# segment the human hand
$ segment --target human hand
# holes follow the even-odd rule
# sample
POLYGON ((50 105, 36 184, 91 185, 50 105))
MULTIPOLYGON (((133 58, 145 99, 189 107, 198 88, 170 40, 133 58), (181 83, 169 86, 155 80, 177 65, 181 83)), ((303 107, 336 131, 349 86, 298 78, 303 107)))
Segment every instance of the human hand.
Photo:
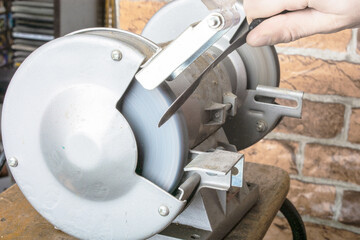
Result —
POLYGON ((249 33, 247 37, 247 44, 254 46, 273 45, 279 43, 284 43, 296 40, 300 38, 320 33, 331 33, 350 28, 360 27, 360 0, 271 0, 244 0, 244 6, 248 21, 249 22, 257 18, 264 18, 273 16, 262 23, 249 33), (280 13, 285 10, 292 11, 285 14, 275 15, 280 13))

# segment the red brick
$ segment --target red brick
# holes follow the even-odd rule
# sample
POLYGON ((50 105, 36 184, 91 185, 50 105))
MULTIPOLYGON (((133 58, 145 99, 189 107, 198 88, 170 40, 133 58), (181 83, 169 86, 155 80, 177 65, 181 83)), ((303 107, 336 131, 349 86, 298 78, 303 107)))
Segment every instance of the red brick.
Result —
POLYGON ((340 134, 343 127, 344 119, 344 113, 345 109, 344 105, 340 104, 332 104, 315 102, 304 100, 303 102, 302 119, 290 118, 284 118, 282 121, 274 131, 278 132, 291 133, 320 138, 331 138, 335 137, 340 134))
POLYGON ((328 61, 317 59, 311 57, 279 55, 281 70, 281 79, 280 86, 284 88, 295 89, 314 94, 324 94, 345 96, 356 97, 360 97, 360 64, 354 64, 346 62, 340 62, 328 61))
MULTIPOLYGON (((349 231, 334 228, 327 226, 311 223, 306 223, 305 221, 305 226, 307 234, 307 240, 342 240, 346 239, 349 240, 353 240, 360 239, 360 235, 349 231)), ((285 240, 292 239, 292 235, 291 231, 286 219, 281 217, 276 217, 264 238, 264 240, 285 240)))
POLYGON ((352 34, 352 30, 345 30, 340 32, 331 34, 320 34, 300 39, 296 41, 284 44, 280 44, 277 46, 281 47, 285 47, 306 48, 313 48, 325 50, 330 50, 340 52, 345 52, 347 51, 347 47, 351 39, 352 34))
POLYGON ((122 0, 120 3, 120 28, 126 30, 139 34, 140 34, 144 27, 148 21, 160 8, 166 4, 165 2, 147 1, 136 1, 122 0))
POLYGON ((348 224, 354 225, 358 227, 360 227, 360 192, 350 191, 344 191, 342 205, 341 214, 339 218, 339 221, 343 223, 348 224))
POLYGON ((360 151, 352 149, 333 146, 326 146, 318 144, 307 144, 305 148, 305 158, 303 168, 303 175, 308 176, 321 178, 325 178, 360 184, 360 166, 359 162, 360 156, 360 151))
POLYGON ((306 183, 301 182, 296 180, 292 180, 290 186, 290 190, 288 196, 289 200, 293 203, 301 215, 307 215, 320 218, 327 219, 332 219, 334 213, 333 210, 335 200, 336 192, 335 187, 326 185, 321 185, 306 183))
POLYGON ((294 142, 286 141, 264 140, 259 141, 259 142, 241 152, 245 155, 245 161, 250 162, 254 162, 262 164, 266 164, 276 166, 283 169, 289 173, 293 174, 297 174, 296 161, 296 155, 298 151, 298 144, 294 142))
POLYGON ((351 142, 356 143, 360 143, 360 108, 358 109, 353 109, 352 112, 348 134, 348 140, 351 142))

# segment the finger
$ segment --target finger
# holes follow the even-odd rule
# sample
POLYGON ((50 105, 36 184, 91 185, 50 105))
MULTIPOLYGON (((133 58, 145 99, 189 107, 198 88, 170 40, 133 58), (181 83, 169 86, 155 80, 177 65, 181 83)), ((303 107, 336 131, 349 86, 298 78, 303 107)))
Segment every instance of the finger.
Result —
POLYGON ((358 11, 359 1, 357 0, 342 0, 344 1, 340 2, 337 0, 309 0, 309 8, 313 8, 318 10, 324 13, 343 14, 347 14, 351 13, 348 11, 357 11, 357 15, 358 15, 358 11))
POLYGON ((266 20, 249 33, 247 39, 247 43, 252 46, 258 46, 273 45, 279 43, 284 43, 296 40, 300 38, 312 35, 318 33, 328 33, 338 31, 342 29, 343 25, 341 25, 342 20, 340 16, 322 13, 312 9, 307 9, 299 11, 284 14, 278 15, 266 20))
POLYGON ((272 16, 280 13, 284 11, 284 10, 293 11, 304 9, 309 6, 308 5, 309 0, 244 0, 243 4, 247 17, 250 22, 254 19, 259 18, 263 18, 272 16))

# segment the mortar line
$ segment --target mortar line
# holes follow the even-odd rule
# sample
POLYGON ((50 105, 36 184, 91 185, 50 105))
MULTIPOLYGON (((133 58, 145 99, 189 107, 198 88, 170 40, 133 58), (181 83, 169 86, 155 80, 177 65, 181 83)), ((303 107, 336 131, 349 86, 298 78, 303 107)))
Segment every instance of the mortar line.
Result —
POLYGON ((347 50, 349 54, 358 54, 356 53, 357 45, 357 29, 352 29, 352 33, 351 38, 347 47, 347 50))
POLYGON ((303 99, 304 99, 315 102, 330 103, 340 103, 342 104, 351 106, 353 108, 359 108, 360 106, 360 98, 354 97, 348 97, 336 95, 326 95, 316 94, 304 93, 303 99))
POLYGON ((339 229, 345 230, 359 234, 360 234, 360 228, 354 226, 343 224, 342 223, 331 220, 327 220, 313 217, 307 215, 303 215, 302 218, 304 222, 312 223, 320 225, 323 225, 339 229))
POLYGON ((339 140, 339 137, 332 138, 328 139, 324 138, 318 138, 306 136, 295 134, 284 133, 278 132, 270 132, 266 137, 266 139, 273 140, 297 141, 303 141, 307 144, 315 143, 324 145, 329 146, 334 146, 353 149, 354 150, 360 150, 360 144, 355 144, 350 142, 346 142, 339 140))
MULTIPOLYGON (((351 232, 358 233, 359 230, 360 232, 360 228, 354 226, 343 224, 337 221, 332 220, 328 220, 314 217, 307 215, 301 215, 302 219, 304 223, 310 223, 327 226, 332 227, 337 229, 346 230, 351 232)), ((281 213, 280 211, 279 211, 276 216, 279 218, 284 219, 286 218, 281 213)))
POLYGON ((302 172, 303 168, 304 161, 305 155, 305 149, 306 143, 302 141, 300 141, 299 144, 299 148, 298 153, 296 159, 297 159, 296 163, 298 171, 298 175, 301 176, 303 176, 302 172))
POLYGON ((352 107, 346 104, 345 107, 345 109, 343 121, 343 127, 341 131, 341 135, 339 140, 347 141, 348 139, 348 134, 350 126, 351 117, 352 113, 352 107))
POLYGON ((320 185, 327 185, 331 186, 340 187, 344 189, 342 190, 360 191, 360 186, 355 184, 356 183, 350 183, 332 179, 324 178, 311 177, 307 176, 302 176, 290 174, 290 178, 296 180, 307 183, 315 184, 320 185))
POLYGON ((334 214, 333 219, 334 221, 338 221, 340 214, 341 214, 342 202, 344 190, 342 187, 336 186, 336 195, 334 205, 334 214))

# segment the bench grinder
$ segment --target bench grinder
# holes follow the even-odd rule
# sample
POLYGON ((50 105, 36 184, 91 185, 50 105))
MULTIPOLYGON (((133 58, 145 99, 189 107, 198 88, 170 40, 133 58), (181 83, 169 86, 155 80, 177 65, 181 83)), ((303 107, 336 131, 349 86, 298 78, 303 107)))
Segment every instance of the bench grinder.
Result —
POLYGON ((237 152, 260 140, 275 127, 283 116, 301 117, 302 92, 279 89, 279 65, 277 55, 273 47, 252 48, 247 44, 228 52, 235 34, 243 32, 249 27, 245 20, 244 10, 240 1, 230 0, 224 5, 221 0, 177 0, 166 5, 149 21, 141 36, 117 29, 99 28, 81 30, 47 43, 32 53, 18 69, 10 84, 4 100, 2 126, 4 150, 12 173, 22 192, 35 209, 57 228, 79 239, 219 239, 224 237, 257 201, 259 193, 258 186, 243 181, 244 156, 237 152), (296 102, 296 107, 277 104, 274 99, 284 99, 296 102))

